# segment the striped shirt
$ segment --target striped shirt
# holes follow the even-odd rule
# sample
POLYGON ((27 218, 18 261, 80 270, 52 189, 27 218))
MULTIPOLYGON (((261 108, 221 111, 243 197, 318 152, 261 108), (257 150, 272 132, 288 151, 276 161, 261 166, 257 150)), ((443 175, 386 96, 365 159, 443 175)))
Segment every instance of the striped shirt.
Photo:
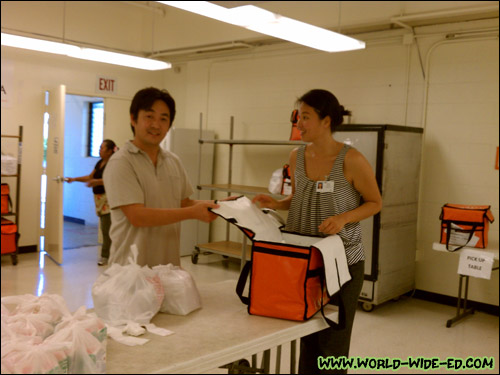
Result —
MULTIPOLYGON (((346 179, 343 172, 343 166, 346 153, 351 147, 345 144, 338 154, 326 181, 333 181, 334 187, 332 192, 316 192, 316 182, 308 178, 305 169, 305 146, 298 148, 295 175, 295 192, 290 205, 287 223, 285 229, 287 231, 299 233, 303 235, 327 236, 323 233, 319 232, 318 227, 326 218, 344 213, 359 207, 361 197, 359 193, 346 179)), ((342 240, 345 248, 348 265, 352 265, 365 259, 363 245, 361 239, 361 229, 360 222, 346 224, 338 234, 342 240)))

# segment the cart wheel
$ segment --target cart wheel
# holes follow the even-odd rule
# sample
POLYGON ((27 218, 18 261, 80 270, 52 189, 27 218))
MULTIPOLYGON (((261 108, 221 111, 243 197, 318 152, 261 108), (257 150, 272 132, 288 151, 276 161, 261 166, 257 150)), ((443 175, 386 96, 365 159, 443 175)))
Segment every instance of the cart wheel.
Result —
POLYGON ((193 253, 191 256, 191 259, 193 264, 197 264, 198 262, 198 254, 193 253))
POLYGON ((12 254, 11 256, 12 260, 12 264, 15 265, 17 265, 18 261, 17 254, 12 254))
POLYGON ((374 307, 375 306, 371 303, 367 302, 362 302, 361 305, 362 310, 366 312, 370 312, 373 311, 374 307))

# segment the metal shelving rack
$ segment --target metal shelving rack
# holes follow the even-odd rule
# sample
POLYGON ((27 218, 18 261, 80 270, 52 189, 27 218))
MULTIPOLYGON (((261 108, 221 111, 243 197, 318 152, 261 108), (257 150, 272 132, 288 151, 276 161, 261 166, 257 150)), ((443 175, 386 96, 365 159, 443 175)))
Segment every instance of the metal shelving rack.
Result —
MULTIPOLYGON (((21 176, 22 154, 23 130, 23 126, 19 126, 19 131, 18 135, 1 135, 1 138, 12 138, 18 140, 18 148, 17 169, 17 173, 13 175, 7 175, 1 174, 1 178, 16 178, 16 190, 15 205, 12 211, 1 215, 2 218, 7 216, 14 217, 15 223, 17 226, 17 231, 19 234, 20 221, 19 217, 20 205, 20 182, 21 176)), ((16 251, 12 253, 2 254, 5 255, 11 255, 13 264, 16 265, 18 262, 17 256, 18 252, 18 236, 16 239, 16 251)))
MULTIPOLYGON (((200 113, 200 132, 199 145, 200 149, 199 156, 200 157, 198 165, 201 166, 201 148, 204 144, 229 145, 229 152, 228 175, 227 183, 219 184, 201 184, 200 177, 200 171, 198 171, 198 179, 197 190, 205 190, 227 192, 229 197, 233 193, 247 195, 268 194, 277 198, 282 198, 282 196, 270 194, 266 187, 233 184, 232 181, 233 146, 238 145, 302 145, 306 143, 299 141, 281 141, 259 140, 236 140, 233 138, 234 132, 234 116, 230 117, 230 135, 228 139, 222 139, 206 140, 201 137, 202 125, 202 118, 200 113)), ((243 243, 236 242, 229 239, 229 222, 226 225, 226 240, 201 244, 198 244, 192 254, 192 263, 197 264, 199 253, 214 253, 233 258, 242 259, 241 267, 243 267, 246 261, 250 259, 250 255, 251 245, 247 244, 247 238, 243 235, 243 243)))

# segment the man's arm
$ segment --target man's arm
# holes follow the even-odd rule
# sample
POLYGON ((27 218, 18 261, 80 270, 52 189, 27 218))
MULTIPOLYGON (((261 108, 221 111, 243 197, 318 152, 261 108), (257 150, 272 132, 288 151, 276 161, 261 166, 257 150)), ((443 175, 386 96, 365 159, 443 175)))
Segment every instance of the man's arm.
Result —
POLYGON ((171 224, 185 220, 194 219, 206 222, 210 222, 216 219, 217 215, 209 211, 208 208, 217 208, 220 206, 210 201, 194 201, 187 198, 190 201, 185 203, 186 199, 181 202, 181 208, 164 209, 158 208, 150 208, 146 207, 142 204, 134 204, 117 207, 117 209, 121 209, 131 224, 136 227, 146 227, 159 226, 171 224))

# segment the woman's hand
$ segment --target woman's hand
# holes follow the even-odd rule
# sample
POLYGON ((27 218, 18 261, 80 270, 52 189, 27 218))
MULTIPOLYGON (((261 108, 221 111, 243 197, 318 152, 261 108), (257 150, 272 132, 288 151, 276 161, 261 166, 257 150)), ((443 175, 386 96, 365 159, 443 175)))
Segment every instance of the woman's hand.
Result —
POLYGON ((322 222, 318 228, 320 232, 327 234, 332 235, 336 234, 341 231, 347 222, 346 221, 342 219, 342 215, 335 215, 337 216, 332 216, 326 219, 322 222))
POLYGON ((276 209, 278 205, 278 204, 277 200, 276 200, 270 196, 263 194, 259 194, 253 198, 252 203, 259 203, 260 208, 267 208, 276 209))

